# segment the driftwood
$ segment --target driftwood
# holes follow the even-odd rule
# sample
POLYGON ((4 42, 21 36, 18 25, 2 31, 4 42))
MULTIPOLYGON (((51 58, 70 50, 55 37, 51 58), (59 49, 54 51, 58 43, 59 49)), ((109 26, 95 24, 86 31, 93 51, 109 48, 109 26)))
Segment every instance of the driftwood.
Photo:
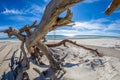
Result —
MULTIPOLYGON (((41 41, 42 39, 43 38, 44 38, 47 33, 57 28, 62 26, 69 25, 69 23, 72 23, 72 13, 70 9, 70 7, 71 7, 77 3, 81 2, 82 1, 84 0, 66 0, 68 1, 62 0, 51 0, 49 4, 48 4, 46 8, 43 16, 41 22, 37 25, 36 26, 36 21, 34 22, 32 26, 27 25, 25 26, 21 29, 19 31, 12 28, 11 27, 7 30, 3 31, 3 32, 8 34, 9 38, 10 37, 14 35, 15 36, 22 42, 21 49, 24 55, 23 60, 26 60, 26 53, 24 47, 25 44, 26 46, 28 51, 31 55, 32 53, 36 55, 38 58, 38 54, 40 54, 40 52, 44 53, 48 59, 50 64, 50 68, 56 70, 56 73, 50 78, 53 80, 55 79, 56 75, 58 75, 59 74, 61 70, 65 73, 64 69, 62 67, 62 61, 64 60, 57 59, 56 58, 53 54, 54 52, 47 46, 49 45, 47 45, 41 41), (58 16, 63 12, 66 11, 66 16, 62 18, 58 16), (26 35, 25 35, 21 33, 26 32, 26 35), (33 30, 32 32, 32 28, 35 28, 34 32, 33 30)), ((62 58, 64 59, 66 57, 62 58)), ((21 63, 22 65, 22 62, 21 63)))
MULTIPOLYGON (((39 51, 35 50, 38 48, 41 52, 45 54, 48 59, 50 63, 50 67, 57 70, 61 70, 61 66, 59 61, 56 59, 55 59, 54 55, 51 54, 55 53, 45 44, 41 41, 42 37, 43 39, 44 37, 48 32, 53 30, 57 28, 58 27, 64 26, 72 22, 72 14, 70 8, 72 6, 79 2, 84 1, 82 0, 66 0, 68 1, 60 0, 52 0, 47 6, 44 13, 42 20, 41 20, 40 24, 36 25, 36 21, 34 22, 32 26, 30 26, 28 25, 21 29, 19 31, 12 28, 10 28, 6 31, 3 32, 8 33, 8 37, 9 36, 15 35, 18 39, 22 41, 22 43, 26 45, 28 51, 31 55, 32 53, 37 54, 35 53, 39 54, 39 51), (59 16, 62 12, 66 11, 67 10, 66 16, 62 18, 59 17, 59 16), (26 32, 26 35, 23 35, 22 32, 26 32), (33 31, 30 29, 35 28, 35 31, 33 31)), ((20 49, 24 52, 22 53, 26 52, 22 49, 20 49)))
POLYGON ((31 47, 33 46, 43 38, 47 33, 53 29, 54 29, 60 26, 65 26, 65 25, 70 23, 71 21, 71 15, 70 10, 69 8, 73 5, 77 3, 83 1, 81 0, 66 0, 68 1, 60 0, 51 0, 49 4, 48 4, 46 8, 42 19, 40 23, 33 33, 26 41, 26 47, 27 47, 29 52, 31 52, 31 47), (69 14, 68 16, 66 15, 67 16, 63 18, 59 18, 59 15, 63 12, 65 11, 66 9, 69 14))
POLYGON ((20 59, 15 59, 15 55, 18 50, 17 48, 16 52, 15 50, 11 58, 11 64, 10 62, 9 66, 11 70, 11 78, 9 79, 9 77, 6 77, 6 79, 10 80, 12 79, 13 80, 24 80, 24 78, 28 78, 26 79, 29 80, 29 77, 26 71, 27 70, 28 70, 30 66, 29 67, 29 63, 28 59, 24 53, 23 54, 23 58, 22 55, 22 50, 19 58, 20 59))
MULTIPOLYGON (((62 68, 61 60, 56 59, 56 57, 52 54, 54 53, 51 49, 50 47, 54 47, 59 46, 63 44, 65 45, 66 41, 67 42, 71 43, 79 47, 81 47, 88 50, 93 51, 99 56, 100 56, 100 53, 96 50, 94 50, 90 48, 88 48, 84 46, 77 44, 76 43, 69 40, 64 40, 57 44, 47 44, 43 43, 42 39, 44 39, 46 34, 51 31, 59 27, 69 25, 71 22, 72 24, 72 13, 70 9, 72 6, 84 0, 51 0, 48 5, 47 5, 43 16, 40 23, 37 26, 36 24, 36 20, 31 26, 29 25, 24 26, 22 29, 18 30, 14 29, 10 27, 8 30, 0 31, 1 32, 7 33, 9 37, 13 36, 13 35, 15 36, 22 42, 21 49, 24 55, 23 59, 26 63, 26 53, 24 48, 24 44, 25 45, 29 53, 34 56, 38 57, 41 52, 48 58, 50 65, 51 68, 57 71, 55 72, 58 73, 59 73, 60 70, 64 70, 62 68), (62 12, 66 11, 67 11, 65 17, 59 17, 59 16, 62 12), (26 34, 21 34, 24 32, 26 32, 26 34), (32 28, 35 28, 33 32, 32 28)), ((106 14, 109 14, 117 8, 118 6, 112 9, 112 8, 113 7, 109 8, 113 10, 108 10, 107 9, 106 14)), ((115 2, 120 3, 116 1, 120 1, 118 0, 114 0, 113 3, 115 2)), ((54 80, 54 74, 52 77, 52 80, 54 80)), ((112 3, 111 6, 113 6, 112 3)))
POLYGON ((65 42, 66 43, 67 42, 79 47, 81 47, 87 50, 89 50, 96 53, 97 56, 102 56, 98 51, 91 48, 86 47, 82 45, 78 44, 77 43, 70 40, 64 39, 66 40, 62 40, 61 42, 54 44, 45 44, 49 47, 56 47, 62 45, 66 46, 65 42))
MULTIPOLYGON (((96 55, 101 56, 99 52, 96 50, 83 46, 69 40, 64 40, 56 44, 46 44, 41 40, 44 39, 45 41, 45 35, 49 32, 59 27, 66 26, 66 25, 68 26, 73 22, 72 19, 73 14, 72 13, 70 9, 72 6, 84 0, 51 0, 48 5, 47 5, 43 16, 40 23, 37 25, 36 26, 36 21, 30 26, 31 25, 26 25, 22 28, 19 30, 17 30, 11 27, 9 29, 2 31, 0 31, 1 32, 7 33, 9 37, 13 36, 13 35, 15 36, 22 42, 21 47, 22 52, 24 56, 22 60, 19 60, 20 66, 21 64, 24 69, 24 70, 22 69, 21 71, 25 71, 25 70, 29 69, 29 64, 27 58, 26 52, 25 49, 25 45, 28 51, 31 55, 36 57, 38 60, 39 61, 40 59, 39 54, 41 54, 41 52, 46 55, 46 56, 48 59, 50 64, 50 68, 51 68, 57 71, 56 72, 51 78, 51 80, 54 80, 58 74, 59 74, 61 70, 63 70, 63 72, 65 72, 64 69, 62 69, 62 62, 66 56, 61 59, 61 60, 56 58, 55 55, 53 55, 54 52, 52 51, 50 47, 54 47, 62 45, 66 46, 65 43, 67 42, 72 44, 76 46, 84 48, 84 49, 92 51, 96 53, 96 55), (66 11, 66 16, 64 17, 59 17, 60 14, 65 11, 66 11), (24 32, 27 34, 22 34, 24 32), (31 29, 34 28, 34 31, 31 29), (26 68, 24 68, 25 66, 26 68), (27 67, 26 66, 27 64, 27 67)), ((106 11, 105 13, 108 15, 110 14, 120 6, 120 0, 113 0, 113 1, 110 6, 106 11)), ((20 78, 17 80, 21 80, 21 76, 20 78)), ((18 71, 19 73, 19 69, 18 67, 18 71)), ((12 70, 12 67, 11 68, 12 70)))
POLYGON ((68 1, 62 0, 51 0, 49 4, 48 4, 46 8, 42 19, 38 26, 37 26, 35 30, 30 37, 26 38, 26 39, 25 43, 29 53, 30 53, 34 50, 31 49, 32 47, 37 45, 38 48, 45 54, 48 59, 50 63, 50 66, 55 69, 60 69, 60 67, 56 59, 52 56, 52 52, 45 44, 40 41, 48 32, 55 29, 60 26, 64 26, 72 22, 71 20, 72 16, 72 14, 69 8, 79 2, 84 1, 82 0, 66 0, 68 1), (65 11, 66 9, 67 11, 67 13, 65 17, 61 18, 59 16, 61 13, 65 11))
POLYGON ((120 0, 113 0, 108 7, 105 12, 105 14, 109 15, 113 12, 120 7, 120 0))
POLYGON ((19 33, 19 31, 11 27, 9 27, 9 29, 1 31, 0 32, 2 32, 7 33, 9 37, 14 36, 16 36, 20 41, 24 42, 25 40, 25 36, 19 33))
POLYGON ((41 59, 44 54, 39 50, 41 49, 39 49, 35 46, 33 46, 34 51, 35 52, 31 53, 31 57, 33 57, 33 59, 38 63, 36 64, 40 64, 44 65, 44 64, 41 60, 41 59))
POLYGON ((39 25, 36 25, 37 21, 35 20, 33 24, 30 26, 31 25, 26 25, 22 28, 19 30, 19 34, 20 33, 26 32, 27 37, 31 36, 32 32, 32 30, 30 29, 35 28, 39 25))
MULTIPOLYGON (((65 71, 62 69, 62 65, 60 60, 55 59, 54 55, 53 54, 54 52, 47 46, 46 45, 46 44, 41 41, 42 39, 43 38, 44 38, 47 33, 59 27, 67 25, 72 22, 72 14, 70 8, 71 7, 77 3, 81 2, 82 1, 84 0, 66 0, 68 1, 62 0, 51 0, 49 4, 48 4, 46 8, 43 16, 41 21, 38 25, 34 24, 37 22, 34 22, 32 26, 27 25, 23 28, 19 30, 19 31, 12 28, 11 27, 7 30, 3 31, 3 32, 8 34, 9 37, 13 36, 13 35, 17 37, 18 39, 22 41, 22 45, 21 50, 22 50, 24 54, 25 52, 23 46, 25 44, 29 53, 31 54, 32 53, 36 53, 36 47, 43 53, 45 54, 48 59, 50 64, 50 68, 55 69, 53 70, 57 70, 56 73, 60 71, 58 70, 62 70, 65 71), (59 17, 59 16, 62 12, 66 11, 67 11, 66 16, 62 18, 59 17), (33 30, 32 32, 31 28, 35 28, 34 32, 33 30), (24 32, 26 32, 26 35, 21 34, 24 32)), ((53 76, 52 79, 54 79, 53 76)), ((38 50, 37 53, 38 55, 38 50)))

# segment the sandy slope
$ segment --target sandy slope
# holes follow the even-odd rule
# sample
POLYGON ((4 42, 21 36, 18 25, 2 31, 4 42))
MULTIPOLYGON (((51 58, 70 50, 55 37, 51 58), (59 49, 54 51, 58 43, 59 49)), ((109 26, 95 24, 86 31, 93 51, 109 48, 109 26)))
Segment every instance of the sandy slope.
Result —
MULTIPOLYGON (((77 43, 81 44, 94 49, 98 49, 98 51, 104 55, 102 58, 96 56, 90 51, 83 49, 79 47, 77 47, 67 43, 68 47, 68 48, 62 46, 54 48, 53 49, 57 50, 60 54, 61 56, 64 52, 64 54, 68 54, 68 55, 65 60, 64 67, 67 72, 63 77, 62 80, 120 80, 120 39, 79 39, 75 40, 75 39, 72 41, 77 41, 77 43), (92 62, 93 62, 97 65, 93 69, 90 64, 92 62), (99 61, 100 58, 104 64, 102 66, 99 61), (85 61, 88 60, 87 62, 85 61)), ((0 41, 0 76, 2 75, 4 71, 9 71, 9 69, 8 65, 10 61, 11 60, 9 60, 13 52, 20 47, 20 42, 18 41, 0 41)), ((29 76, 31 80, 39 80, 41 79, 40 74, 33 70, 33 68, 36 68, 41 72, 48 68, 48 66, 44 67, 40 67, 40 65, 34 65, 31 61, 30 63, 31 67, 30 68, 27 72, 29 73, 29 76)), ((60 40, 53 41, 55 40, 49 40, 48 43, 52 43, 57 42, 60 40)), ((47 65, 48 63, 48 62, 46 58, 44 57, 42 59, 47 65)))

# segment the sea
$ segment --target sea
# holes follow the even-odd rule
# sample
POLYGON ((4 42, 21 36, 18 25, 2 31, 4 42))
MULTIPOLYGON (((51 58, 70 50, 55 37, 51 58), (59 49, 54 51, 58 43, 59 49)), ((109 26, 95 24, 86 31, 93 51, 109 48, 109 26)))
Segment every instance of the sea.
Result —
MULTIPOLYGON (((56 39, 54 40, 61 39, 92 39, 105 38, 120 38, 120 36, 108 36, 94 35, 79 35, 71 36, 57 35, 46 35, 45 38, 48 39, 56 39)), ((0 40, 17 40, 17 38, 15 37, 10 37, 12 38, 6 37, 2 38, 0 38, 0 40)))

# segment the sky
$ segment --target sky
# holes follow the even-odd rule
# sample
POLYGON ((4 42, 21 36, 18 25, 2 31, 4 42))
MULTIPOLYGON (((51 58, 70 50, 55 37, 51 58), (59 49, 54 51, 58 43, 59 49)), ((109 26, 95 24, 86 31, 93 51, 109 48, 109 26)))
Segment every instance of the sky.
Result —
MULTIPOLYGON (((73 14, 72 22, 73 20, 75 24, 74 26, 67 26, 59 28, 53 31, 48 33, 48 35, 54 35, 52 34, 61 35, 71 36, 78 35, 99 35, 116 36, 120 36, 120 9, 118 9, 112 14, 108 16, 107 15, 106 16, 104 12, 108 6, 110 4, 111 0, 86 0, 84 1, 79 3, 72 7, 71 10, 73 14)), ((36 20, 39 21, 36 23, 40 23, 40 21, 44 13, 45 8, 47 4, 48 4, 50 0, 0 0, 0 30, 8 29, 10 26, 15 28, 18 29, 22 28, 23 27, 27 24, 31 24, 30 25, 36 20)), ((2 33, 0 33, 0 37, 6 37, 6 35, 2 33)), ((64 16, 65 14, 66 13, 62 13, 61 16, 64 16)))

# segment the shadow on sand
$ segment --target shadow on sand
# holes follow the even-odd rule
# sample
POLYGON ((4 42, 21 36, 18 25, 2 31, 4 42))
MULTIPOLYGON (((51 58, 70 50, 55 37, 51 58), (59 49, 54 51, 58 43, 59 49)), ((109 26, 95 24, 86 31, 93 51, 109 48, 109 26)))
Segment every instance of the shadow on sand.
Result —
POLYGON ((0 80, 15 80, 15 76, 13 72, 14 71, 10 71, 6 73, 4 71, 3 75, 2 75, 0 80))
POLYGON ((37 62, 34 58, 30 57, 29 60, 30 62, 39 67, 49 68, 49 65, 45 65, 47 64, 37 62))
POLYGON ((74 63, 76 64, 72 63, 65 63, 67 64, 63 65, 63 67, 67 67, 68 68, 72 67, 77 66, 82 63, 74 63))
MULTIPOLYGON (((52 69, 48 69, 40 73, 40 71, 38 71, 38 70, 34 68, 33 70, 35 70, 40 76, 35 78, 34 80, 51 80, 51 76, 53 76, 56 72, 56 71, 52 69)), ((64 74, 63 72, 62 74, 61 74, 56 78, 53 80, 62 80, 62 78, 64 74)))
MULTIPOLYGON (((35 70, 39 75, 39 77, 37 77, 33 80, 50 80, 51 76, 55 74, 56 72, 56 71, 52 69, 48 69, 42 72, 41 73, 38 69, 34 68, 33 70, 35 70)), ((63 67, 67 67, 68 68, 76 66, 77 66, 81 63, 72 64, 74 63, 65 63, 67 64, 63 65, 63 67)), ((63 77, 65 73, 61 73, 55 80, 62 80, 63 77)))

